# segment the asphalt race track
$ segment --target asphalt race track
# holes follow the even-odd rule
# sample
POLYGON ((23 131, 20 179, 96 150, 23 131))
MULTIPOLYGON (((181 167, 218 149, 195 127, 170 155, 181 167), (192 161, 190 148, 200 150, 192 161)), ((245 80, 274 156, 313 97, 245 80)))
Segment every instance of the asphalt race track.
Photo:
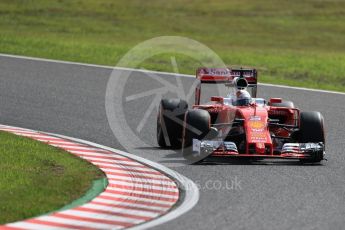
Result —
MULTIPOLYGON (((242 164, 229 164, 185 165, 178 152, 158 149, 155 140, 155 126, 156 112, 150 113, 138 136, 146 143, 142 147, 133 145, 133 149, 127 150, 140 156, 157 162, 167 166, 191 179, 200 186, 200 201, 191 211, 179 218, 157 227, 156 229, 299 229, 343 229, 345 222, 345 159, 343 151, 345 147, 345 125, 344 121, 345 107, 345 95, 265 86, 259 86, 259 97, 281 97, 294 101, 296 106, 303 110, 318 110, 324 115, 327 135, 327 160, 322 165, 304 166, 295 163, 281 162, 283 163, 270 162, 252 165, 242 164)), ((10 125, 56 133, 87 140, 115 148, 126 150, 119 141, 127 137, 121 136, 116 139, 108 123, 105 106, 105 94, 108 80, 112 69, 22 59, 0 56, 0 123, 10 125)), ((129 128, 135 131, 145 112, 153 99, 151 95, 131 101, 125 101, 124 112, 129 128)), ((139 76, 148 74, 136 71, 128 81, 124 89, 125 94, 123 98, 155 88, 151 77, 139 76)), ((181 78, 184 87, 188 89, 194 81, 190 78, 181 78)), ((163 75, 162 79, 176 84, 175 76, 163 75)))

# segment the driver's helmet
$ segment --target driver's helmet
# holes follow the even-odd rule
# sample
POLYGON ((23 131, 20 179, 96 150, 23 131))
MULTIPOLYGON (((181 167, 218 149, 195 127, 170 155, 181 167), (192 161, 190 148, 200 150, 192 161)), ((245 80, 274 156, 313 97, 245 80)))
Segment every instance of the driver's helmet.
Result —
POLYGON ((234 104, 237 106, 246 106, 250 104, 252 100, 252 99, 250 95, 247 91, 243 90, 238 90, 236 93, 234 104))

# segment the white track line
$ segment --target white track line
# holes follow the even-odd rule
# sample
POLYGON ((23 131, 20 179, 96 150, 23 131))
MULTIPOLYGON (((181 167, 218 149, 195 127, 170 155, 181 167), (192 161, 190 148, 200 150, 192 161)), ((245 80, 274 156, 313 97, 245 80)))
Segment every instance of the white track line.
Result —
MULTIPOLYGON (((72 65, 83 66, 87 67, 100 68, 112 70, 120 70, 137 72, 150 73, 162 75, 167 75, 183 77, 190 78, 195 78, 195 76, 194 75, 182 74, 178 74, 174 73, 157 71, 149 70, 145 70, 129 68, 113 66, 102 65, 83 63, 57 60, 42 58, 29 57, 25 56, 6 54, 0 54, 0 57, 6 57, 10 58, 27 60, 45 62, 61 64, 72 65)), ((301 87, 297 87, 282 85, 271 84, 265 83, 259 83, 259 85, 266 86, 282 88, 293 89, 305 91, 309 91, 323 93, 332 94, 345 95, 345 93, 341 92, 332 91, 307 88, 301 87)))

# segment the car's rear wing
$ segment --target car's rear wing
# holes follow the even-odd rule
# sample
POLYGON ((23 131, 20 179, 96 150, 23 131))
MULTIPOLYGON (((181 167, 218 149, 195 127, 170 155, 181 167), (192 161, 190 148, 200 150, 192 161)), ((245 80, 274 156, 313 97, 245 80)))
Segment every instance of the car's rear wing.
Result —
POLYGON ((202 67, 197 69, 196 74, 196 78, 200 80, 202 84, 203 83, 214 83, 218 84, 225 83, 231 84, 235 77, 242 77, 246 79, 249 85, 256 85, 257 83, 257 73, 256 69, 246 69, 218 68, 208 68, 202 67))
POLYGON ((239 68, 241 69, 223 68, 208 68, 202 67, 197 69, 196 74, 196 78, 201 82, 196 86, 195 97, 195 104, 198 105, 200 104, 201 86, 202 83, 211 84, 225 84, 229 86, 234 85, 234 78, 244 78, 248 83, 248 87, 252 88, 251 93, 252 91, 252 97, 256 97, 257 89, 257 69, 247 69, 239 68))

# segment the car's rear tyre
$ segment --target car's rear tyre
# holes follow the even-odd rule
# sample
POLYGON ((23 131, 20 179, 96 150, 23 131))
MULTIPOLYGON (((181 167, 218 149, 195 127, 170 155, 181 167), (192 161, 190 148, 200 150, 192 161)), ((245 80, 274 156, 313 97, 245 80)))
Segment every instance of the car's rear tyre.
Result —
POLYGON ((186 101, 179 99, 162 99, 160 103, 159 108, 157 120, 157 141, 159 146, 165 148, 169 147, 175 149, 181 148, 182 144, 182 136, 184 117, 186 112, 188 108, 188 105, 186 101))
MULTIPOLYGON (((300 128, 298 136, 299 136, 298 141, 301 143, 318 143, 320 142, 325 143, 324 124, 324 119, 320 112, 316 112, 312 111, 314 112, 301 112, 300 115, 300 128)), ((301 159, 300 161, 303 163, 315 163, 319 162, 324 159, 323 158, 323 153, 319 153, 315 154, 311 159, 301 159)))
MULTIPOLYGON (((196 139, 201 140, 209 133, 210 129, 210 122, 211 118, 209 113, 205 110, 198 109, 194 109, 192 110, 188 110, 185 116, 185 121, 184 125, 183 134, 182 152, 185 158, 187 158, 191 159, 190 157, 193 153, 193 139, 196 139)), ((195 163, 198 161, 196 159, 195 163)))
POLYGON ((294 103, 291 101, 283 101, 280 103, 270 103, 270 106, 280 107, 291 108, 295 108, 294 103))

